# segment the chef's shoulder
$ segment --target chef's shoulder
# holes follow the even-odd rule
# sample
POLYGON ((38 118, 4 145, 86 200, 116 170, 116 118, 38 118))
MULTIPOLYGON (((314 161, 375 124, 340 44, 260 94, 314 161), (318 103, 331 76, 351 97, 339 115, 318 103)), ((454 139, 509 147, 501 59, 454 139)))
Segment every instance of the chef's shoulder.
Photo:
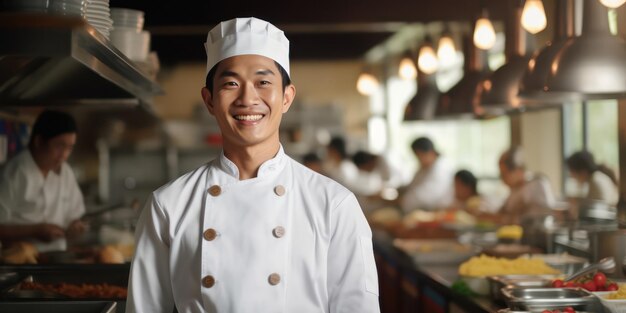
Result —
POLYGON ((349 196, 353 196, 352 192, 341 184, 330 178, 314 171, 295 161, 293 161, 294 183, 297 184, 303 195, 308 195, 316 199, 322 199, 329 202, 341 201, 349 196))
POLYGON ((25 154, 23 153, 19 153, 14 157, 4 164, 0 166, 0 176, 4 182, 15 183, 19 180, 23 180, 27 178, 30 170, 26 165, 25 154))
POLYGON ((206 183, 206 177, 213 161, 208 163, 201 166, 182 175, 177 178, 172 180, 154 191, 152 195, 153 199, 162 204, 173 204, 179 201, 184 201, 185 195, 190 195, 199 190, 204 190, 204 186, 206 183))

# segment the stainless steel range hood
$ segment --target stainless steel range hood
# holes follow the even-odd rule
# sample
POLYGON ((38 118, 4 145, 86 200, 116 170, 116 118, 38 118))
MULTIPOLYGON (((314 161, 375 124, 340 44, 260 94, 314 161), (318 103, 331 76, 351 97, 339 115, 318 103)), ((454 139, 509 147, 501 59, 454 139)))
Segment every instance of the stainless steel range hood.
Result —
POLYGON ((81 18, 35 14, 0 13, 0 107, 43 106, 86 104, 150 104, 153 96, 162 93, 161 88, 150 79, 104 37, 81 18))
POLYGON ((434 118, 438 100, 439 100, 440 92, 436 84, 435 74, 424 74, 417 66, 417 91, 415 95, 405 107, 404 121, 431 120, 434 118))

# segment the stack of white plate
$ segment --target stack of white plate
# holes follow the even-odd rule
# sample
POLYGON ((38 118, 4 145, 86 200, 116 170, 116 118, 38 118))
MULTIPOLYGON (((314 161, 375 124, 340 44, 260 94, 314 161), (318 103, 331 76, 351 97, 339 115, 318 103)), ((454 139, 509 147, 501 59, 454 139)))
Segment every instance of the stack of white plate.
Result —
POLYGON ((144 12, 137 10, 122 8, 111 8, 111 16, 113 23, 115 29, 132 29, 138 32, 143 31, 144 19, 144 12))
POLYGON ((110 39, 114 46, 115 46, 130 59, 134 61, 145 61, 148 57, 150 49, 150 32, 143 31, 144 19, 144 11, 121 8, 111 8, 111 15, 113 22, 113 31, 111 32, 110 39))
POLYGON ((107 38, 109 38, 109 35, 113 26, 113 22, 110 16, 109 0, 86 0, 86 6, 84 16, 88 23, 93 26, 102 34, 107 38))

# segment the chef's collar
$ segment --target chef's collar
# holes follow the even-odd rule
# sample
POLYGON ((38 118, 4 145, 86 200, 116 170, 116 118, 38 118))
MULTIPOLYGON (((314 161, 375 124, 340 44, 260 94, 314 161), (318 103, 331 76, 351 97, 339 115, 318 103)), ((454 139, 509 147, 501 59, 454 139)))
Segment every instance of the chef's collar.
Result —
MULTIPOLYGON (((271 175, 279 171, 284 167, 286 156, 283 148, 280 144, 279 150, 275 157, 262 163, 258 171, 257 176, 259 178, 271 175)), ((230 160, 226 157, 223 150, 222 150, 220 154, 219 163, 219 167, 227 174, 232 176, 238 180, 239 178, 239 171, 236 165, 230 160)))

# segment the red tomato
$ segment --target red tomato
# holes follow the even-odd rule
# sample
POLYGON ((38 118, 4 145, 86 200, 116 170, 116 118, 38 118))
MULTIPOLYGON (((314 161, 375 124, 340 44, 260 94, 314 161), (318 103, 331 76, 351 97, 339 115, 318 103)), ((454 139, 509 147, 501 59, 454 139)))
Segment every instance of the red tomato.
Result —
POLYGON ((555 309, 550 313, 561 313, 561 311, 557 309, 555 309))
POLYGON ((607 280, 605 274, 601 272, 597 272, 593 277, 593 281, 597 287, 605 286, 607 280))
POLYGON ((576 286, 574 282, 570 281, 567 282, 563 284, 565 285, 562 286, 566 287, 570 287, 568 288, 574 287, 576 286))
POLYGON ((553 312, 549 310, 545 310, 540 313, 551 313, 553 312))
POLYGON ((563 312, 566 313, 575 313, 576 311, 571 307, 566 307, 563 312))
POLYGON ((552 287, 556 288, 560 288, 563 287, 564 283, 562 280, 558 279, 557 279, 552 282, 552 287))
POLYGON ((619 288, 617 284, 616 283, 612 283, 608 285, 606 289, 608 291, 617 291, 619 288))
POLYGON ((593 292, 597 290, 595 283, 592 281, 588 281, 584 283, 582 287, 588 290, 589 291, 593 292))

